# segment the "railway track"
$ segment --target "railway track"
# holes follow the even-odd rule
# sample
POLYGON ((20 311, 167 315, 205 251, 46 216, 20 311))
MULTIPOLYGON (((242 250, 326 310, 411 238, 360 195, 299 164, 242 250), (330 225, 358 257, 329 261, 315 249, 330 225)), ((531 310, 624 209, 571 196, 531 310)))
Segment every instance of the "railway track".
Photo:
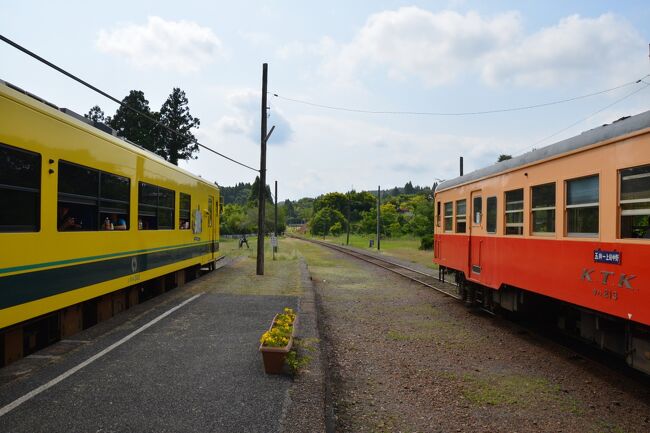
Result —
POLYGON ((435 276, 392 261, 356 250, 326 242, 300 237, 294 237, 297 239, 324 246, 372 264, 402 276, 410 280, 418 283, 457 300, 462 300, 455 292, 456 283, 443 281, 435 276))

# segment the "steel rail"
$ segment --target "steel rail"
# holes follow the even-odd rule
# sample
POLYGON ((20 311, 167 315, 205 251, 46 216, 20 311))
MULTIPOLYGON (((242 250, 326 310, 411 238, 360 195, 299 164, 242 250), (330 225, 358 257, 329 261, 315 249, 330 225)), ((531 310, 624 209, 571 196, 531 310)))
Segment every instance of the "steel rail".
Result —
MULTIPOLYGON (((392 272, 430 288, 455 299, 462 300, 460 296, 451 293, 413 276, 399 271, 404 270, 428 277, 440 281, 433 275, 379 257, 336 245, 326 242, 295 236, 290 236, 294 238, 330 248, 338 251, 392 272)), ((453 283, 444 282, 444 284, 449 284, 456 285, 453 283)))

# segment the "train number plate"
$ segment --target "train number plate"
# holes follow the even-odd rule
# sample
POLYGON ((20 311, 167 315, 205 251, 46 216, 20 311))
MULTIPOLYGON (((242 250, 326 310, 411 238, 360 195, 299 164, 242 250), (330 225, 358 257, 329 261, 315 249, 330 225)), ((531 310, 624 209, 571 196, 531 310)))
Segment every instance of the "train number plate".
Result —
POLYGON ((621 264, 621 252, 615 250, 613 251, 608 251, 597 249, 599 250, 594 250, 594 262, 598 263, 621 264))

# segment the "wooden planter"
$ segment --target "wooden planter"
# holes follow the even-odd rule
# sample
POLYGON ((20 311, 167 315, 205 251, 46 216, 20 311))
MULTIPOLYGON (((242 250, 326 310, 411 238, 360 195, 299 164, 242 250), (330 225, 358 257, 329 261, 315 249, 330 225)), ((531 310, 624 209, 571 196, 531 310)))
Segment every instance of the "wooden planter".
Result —
MULTIPOLYGON (((292 331, 287 345, 283 347, 267 347, 260 344, 259 350, 262 354, 265 372, 268 374, 280 374, 282 373, 285 360, 287 353, 291 350, 296 327, 299 318, 296 316, 292 325, 292 331)), ((278 315, 276 315, 273 320, 269 329, 270 332, 276 320, 278 315)))

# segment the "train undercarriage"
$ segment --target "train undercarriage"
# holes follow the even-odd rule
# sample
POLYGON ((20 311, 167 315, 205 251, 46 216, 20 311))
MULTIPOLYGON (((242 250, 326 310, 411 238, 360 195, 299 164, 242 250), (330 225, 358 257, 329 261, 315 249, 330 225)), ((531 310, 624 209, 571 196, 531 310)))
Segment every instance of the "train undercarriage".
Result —
POLYGON ((450 277, 455 279, 459 297, 469 306, 477 306, 490 312, 532 322, 547 329, 555 329, 566 335, 581 341, 624 360, 632 368, 650 375, 650 327, 571 304, 515 287, 504 285, 497 290, 467 280, 463 272, 441 267, 439 277, 443 280, 450 277))

